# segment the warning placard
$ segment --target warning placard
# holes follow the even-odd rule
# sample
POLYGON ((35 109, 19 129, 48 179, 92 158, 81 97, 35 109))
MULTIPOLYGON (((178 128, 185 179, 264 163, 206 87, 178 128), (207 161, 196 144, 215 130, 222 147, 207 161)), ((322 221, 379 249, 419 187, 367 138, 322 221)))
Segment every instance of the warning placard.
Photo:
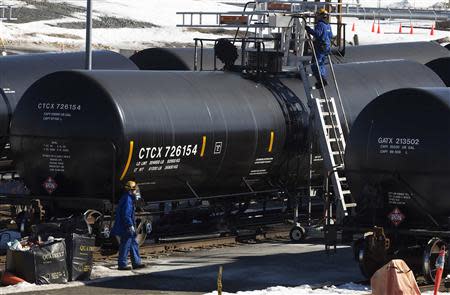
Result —
POLYGON ((53 178, 49 176, 43 183, 43 186, 46 191, 50 194, 51 194, 56 190, 58 186, 56 182, 53 178))
POLYGON ((397 226, 404 221, 405 217, 405 215, 397 208, 395 208, 392 212, 388 214, 388 217, 391 222, 396 226, 397 226))

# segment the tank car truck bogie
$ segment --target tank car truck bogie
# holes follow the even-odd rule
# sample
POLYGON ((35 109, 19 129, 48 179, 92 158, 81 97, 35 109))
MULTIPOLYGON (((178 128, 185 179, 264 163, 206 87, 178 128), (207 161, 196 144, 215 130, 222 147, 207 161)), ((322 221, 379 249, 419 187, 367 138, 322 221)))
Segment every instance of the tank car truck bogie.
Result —
POLYGON ((298 243, 304 240, 305 240, 307 233, 304 227, 301 226, 300 223, 297 223, 290 231, 289 236, 292 242, 298 243))

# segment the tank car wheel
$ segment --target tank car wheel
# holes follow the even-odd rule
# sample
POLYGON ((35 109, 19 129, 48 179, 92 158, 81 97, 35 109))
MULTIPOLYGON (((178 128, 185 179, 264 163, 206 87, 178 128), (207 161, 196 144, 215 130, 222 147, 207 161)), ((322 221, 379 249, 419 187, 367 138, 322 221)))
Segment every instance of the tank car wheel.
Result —
MULTIPOLYGON (((441 247, 444 246, 447 250, 448 244, 438 238, 432 238, 428 243, 424 250, 423 259, 423 274, 425 278, 428 283, 434 283, 436 271, 436 267, 435 264, 440 252, 441 247)), ((445 278, 448 273, 448 268, 444 267, 443 277, 445 278)), ((448 258, 448 251, 446 251, 445 256, 445 262, 448 258)))
POLYGON ((151 224, 149 227, 149 221, 144 219, 145 220, 138 220, 136 221, 140 223, 137 225, 136 234, 137 232, 136 240, 139 246, 142 246, 144 243, 147 237, 147 235, 149 232, 149 228, 151 228, 151 224))
POLYGON ((306 232, 304 228, 299 225, 296 225, 290 230, 290 234, 289 234, 291 241, 298 243, 304 240, 306 236, 306 232))
POLYGON ((368 241, 366 236, 363 240, 355 244, 354 254, 356 255, 356 259, 358 263, 361 273, 369 280, 372 276, 384 263, 380 263, 379 257, 370 251, 367 246, 368 241))
MULTIPOLYGON (((138 223, 136 231, 136 238, 135 238, 139 246, 142 246, 144 243, 147 237, 147 234, 151 233, 149 232, 149 228, 151 232, 151 230, 152 226, 150 225, 148 220, 137 220, 136 222, 138 223)), ((120 237, 118 236, 114 236, 118 246, 120 243, 120 237)))

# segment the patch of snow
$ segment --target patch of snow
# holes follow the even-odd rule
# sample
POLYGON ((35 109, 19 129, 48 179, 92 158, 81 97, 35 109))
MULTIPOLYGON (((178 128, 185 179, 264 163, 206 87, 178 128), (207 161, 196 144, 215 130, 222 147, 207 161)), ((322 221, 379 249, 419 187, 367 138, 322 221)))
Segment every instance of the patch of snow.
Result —
POLYGON ((386 6, 389 8, 393 8, 408 9, 413 8, 413 4, 408 1, 409 0, 403 0, 401 1, 392 3, 386 6))
POLYGON ((7 294, 11 294, 25 292, 40 291, 57 290, 67 288, 77 287, 110 280, 117 279, 118 277, 122 277, 135 275, 149 273, 153 271, 151 268, 148 268, 137 271, 120 271, 116 268, 112 269, 101 265, 94 265, 92 272, 90 281, 77 281, 69 282, 66 284, 54 284, 40 285, 32 284, 27 282, 23 282, 16 285, 8 286, 0 288, 0 295, 7 294))
POLYGON ((83 282, 71 282, 67 284, 56 284, 40 285, 32 284, 27 282, 23 282, 18 284, 10 286, 2 287, 0 289, 0 293, 1 295, 6 294, 12 294, 24 292, 42 291, 51 290, 57 290, 69 287, 76 287, 84 285, 83 282))
MULTIPOLYGON (((263 290, 243 291, 239 291, 235 293, 222 292, 223 295, 307 295, 311 294, 316 295, 370 295, 371 291, 370 287, 363 285, 352 283, 348 283, 343 285, 337 286, 332 286, 320 288, 313 288, 309 285, 305 285, 294 287, 285 287, 281 286, 271 287, 263 290)), ((422 295, 432 295, 434 291, 427 291, 422 293, 422 295)), ((218 294, 217 290, 203 295, 216 295, 218 294)), ((446 295, 450 294, 450 293, 446 292, 439 292, 439 294, 446 295)))
POLYGON ((133 271, 121 271, 117 269, 112 269, 105 266, 98 265, 94 265, 92 273, 91 276, 91 280, 102 279, 109 278, 113 277, 128 276, 134 275, 133 271))
POLYGON ((343 3, 354 4, 360 3, 361 7, 372 7, 389 8, 387 7, 394 8, 408 8, 425 9, 432 8, 434 5, 442 3, 449 3, 444 0, 439 1, 433 0, 395 0, 348 0, 343 3), (397 6, 394 4, 400 4, 403 3, 407 6, 397 6))
MULTIPOLYGON (((233 293, 223 292, 222 295, 304 295, 308 294, 321 295, 347 295, 367 295, 371 293, 370 288, 366 286, 353 283, 349 283, 338 287, 334 286, 326 287, 315 289, 308 285, 304 285, 296 287, 285 287, 281 286, 271 287, 263 290, 245 291, 238 291, 237 293, 233 293)), ((206 295, 217 295, 217 291, 205 294, 206 295)))

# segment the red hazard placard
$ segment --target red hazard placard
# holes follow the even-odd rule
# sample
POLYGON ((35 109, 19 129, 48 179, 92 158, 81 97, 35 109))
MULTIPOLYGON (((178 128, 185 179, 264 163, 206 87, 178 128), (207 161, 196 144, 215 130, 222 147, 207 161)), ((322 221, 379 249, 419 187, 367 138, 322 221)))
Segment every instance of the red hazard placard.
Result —
POLYGON ((43 186, 46 191, 50 194, 51 194, 56 190, 58 186, 54 179, 53 178, 49 176, 43 183, 43 186))
POLYGON ((401 223, 402 223, 405 218, 405 215, 397 208, 395 208, 392 212, 388 214, 388 217, 391 222, 396 226, 397 226, 401 223))

